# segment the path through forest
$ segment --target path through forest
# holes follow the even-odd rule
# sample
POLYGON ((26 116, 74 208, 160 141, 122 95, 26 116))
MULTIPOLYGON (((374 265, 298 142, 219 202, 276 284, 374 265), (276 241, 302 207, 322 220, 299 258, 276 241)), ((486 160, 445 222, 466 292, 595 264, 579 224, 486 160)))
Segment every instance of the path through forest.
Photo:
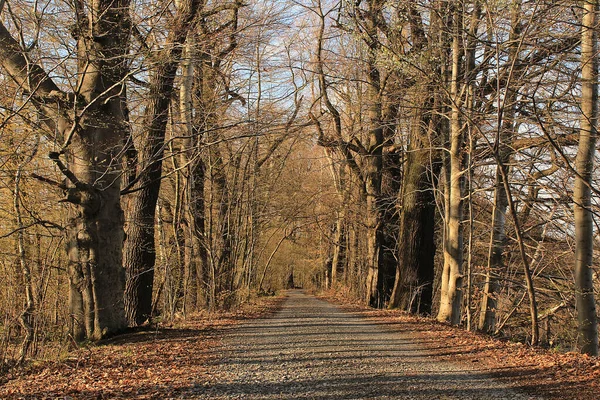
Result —
POLYGON ((356 306, 337 306, 299 291, 288 291, 286 299, 265 297, 243 305, 230 313, 194 316, 169 326, 162 325, 122 335, 101 343, 73 351, 54 361, 39 362, 0 376, 0 399, 326 399, 542 399, 600 399, 600 363, 597 358, 532 349, 522 344, 506 342, 395 311, 377 310, 356 306))
POLYGON ((412 399, 534 399, 541 398, 520 393, 510 388, 510 383, 505 380, 496 380, 486 373, 477 370, 477 363, 469 367, 435 359, 435 350, 424 350, 421 340, 407 332, 397 332, 340 309, 336 306, 299 291, 291 291, 281 309, 271 318, 254 320, 228 332, 223 339, 223 346, 214 348, 214 362, 208 366, 209 378, 195 393, 200 398, 247 399, 389 399, 393 398, 412 399))

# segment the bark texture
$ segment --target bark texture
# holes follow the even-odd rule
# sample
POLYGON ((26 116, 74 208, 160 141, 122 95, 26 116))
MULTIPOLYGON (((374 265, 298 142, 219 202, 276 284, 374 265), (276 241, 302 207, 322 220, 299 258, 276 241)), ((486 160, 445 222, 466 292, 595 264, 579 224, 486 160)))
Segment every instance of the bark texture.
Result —
POLYGON ((67 180, 65 201, 76 205, 76 211, 68 227, 67 249, 69 257, 71 328, 75 340, 87 338, 96 340, 119 331, 126 326, 123 303, 124 273, 122 266, 123 227, 124 219, 120 203, 121 154, 127 130, 127 113, 122 101, 124 82, 127 75, 127 56, 129 49, 129 0, 93 2, 82 8, 76 7, 76 23, 72 31, 77 43, 78 74, 79 80, 77 93, 63 93, 40 66, 30 63, 11 34, 0 23, 0 63, 13 79, 31 94, 31 101, 39 110, 42 122, 63 142, 62 148, 50 155, 67 180), (67 156, 69 167, 61 160, 62 154, 67 156))
POLYGON ((593 258, 593 218, 591 208, 591 186, 594 166, 595 145, 598 133, 597 129, 598 111, 598 73, 596 28, 598 4, 597 0, 585 0, 584 5, 584 11, 581 44, 582 86, 581 109, 582 113, 580 125, 578 152, 576 158, 576 176, 573 196, 574 204, 576 246, 575 253, 575 292, 578 326, 578 345, 581 352, 593 355, 598 355, 598 333, 592 272, 593 258))
POLYGON ((449 174, 446 183, 447 200, 445 245, 444 252, 444 265, 442 274, 440 307, 437 318, 440 321, 448 321, 454 325, 459 324, 461 317, 463 269, 463 240, 462 217, 462 204, 464 181, 462 169, 463 165, 464 139, 462 123, 460 114, 462 101, 459 92, 459 75, 462 68, 462 50, 460 34, 463 28, 462 15, 462 10, 455 10, 452 40, 452 71, 450 85, 450 143, 449 166, 449 174))
POLYGON ((411 144, 408 150, 407 159, 404 174, 400 201, 402 208, 400 220, 399 241, 400 245, 398 266, 394 286, 389 305, 390 308, 399 308, 414 312, 427 314, 431 313, 434 274, 434 259, 436 248, 434 237, 435 229, 435 216, 436 208, 433 190, 434 181, 439 173, 440 167, 439 157, 431 153, 432 144, 437 134, 438 126, 430 114, 434 101, 425 101, 422 109, 417 111, 411 135, 411 144))
POLYGON ((174 82, 188 32, 194 25, 193 20, 201 9, 202 0, 187 0, 178 2, 178 10, 172 22, 171 29, 164 48, 159 55, 151 80, 147 108, 146 106, 144 125, 147 131, 141 154, 142 164, 138 181, 139 189, 134 195, 125 251, 125 266, 127 273, 127 282, 125 294, 127 317, 131 325, 138 325, 151 317, 154 270, 156 256, 154 227, 157 202, 161 184, 162 164, 165 142, 165 136, 169 113, 169 108, 174 91, 174 82))

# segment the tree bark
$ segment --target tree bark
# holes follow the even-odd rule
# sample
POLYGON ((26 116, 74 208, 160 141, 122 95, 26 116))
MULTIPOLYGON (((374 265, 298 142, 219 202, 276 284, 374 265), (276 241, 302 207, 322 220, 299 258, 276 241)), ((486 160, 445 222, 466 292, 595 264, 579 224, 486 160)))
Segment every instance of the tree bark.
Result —
POLYGON ((95 2, 84 10, 77 10, 77 24, 74 30, 77 41, 79 92, 72 94, 62 93, 40 66, 28 63, 17 42, 0 23, 0 63, 16 82, 31 93, 32 102, 39 109, 41 120, 65 142, 58 152, 51 153, 51 157, 69 182, 65 201, 74 204, 79 211, 68 226, 68 245, 73 324, 73 334, 76 339, 88 338, 96 340, 119 331, 127 326, 123 304, 124 274, 122 266, 123 227, 124 219, 120 203, 121 164, 120 159, 127 127, 126 112, 123 107, 121 93, 127 73, 127 57, 129 49, 129 0, 95 2), (59 157, 66 153, 71 165, 68 169, 59 157), (67 115, 67 110, 78 109, 74 115, 67 115))
POLYGON ((591 207, 591 187, 594 168, 595 145, 597 136, 598 110, 598 70, 596 29, 598 4, 598 0, 585 0, 584 5, 584 12, 582 24, 581 49, 582 80, 581 105, 582 112, 579 135, 579 145, 575 163, 577 175, 575 179, 573 198, 574 202, 575 232, 576 247, 575 252, 575 292, 578 326, 578 338, 577 343, 581 352, 592 355, 598 355, 598 335, 597 320, 592 271, 593 259, 593 217, 591 207))
POLYGON ((125 292, 125 302, 127 317, 131 325, 139 325, 151 317, 154 269, 156 257, 155 242, 155 222, 156 206, 160 189, 166 129, 169 115, 169 108, 174 91, 174 80, 180 63, 184 43, 188 32, 193 26, 193 19, 201 10, 202 0, 188 0, 178 2, 178 9, 172 23, 172 29, 169 33, 164 49, 158 56, 158 62, 151 78, 148 102, 145 112, 144 122, 147 132, 142 151, 142 166, 138 181, 138 189, 134 195, 125 251, 125 266, 127 273, 127 282, 125 292))
POLYGON ((425 61, 418 70, 425 72, 419 81, 409 80, 414 106, 410 121, 406 160, 404 167, 401 192, 398 201, 400 215, 399 244, 399 252, 395 283, 388 308, 399 308, 417 313, 430 314, 432 309, 433 282, 434 278, 435 236, 435 223, 436 207, 434 191, 441 168, 441 155, 439 150, 441 134, 446 127, 439 116, 444 112, 438 85, 444 85, 448 78, 444 60, 448 60, 447 32, 443 29, 447 24, 448 14, 448 3, 440 2, 435 5, 436 9, 431 15, 430 28, 426 34, 423 23, 423 17, 418 9, 411 5, 407 14, 412 40, 412 52, 416 53, 415 57, 420 58, 423 53, 425 61), (428 61, 432 57, 439 61, 433 64, 428 61))
POLYGON ((441 166, 439 154, 432 152, 439 127, 435 117, 431 115, 437 103, 434 99, 428 99, 423 102, 422 109, 415 111, 410 144, 408 151, 399 203, 403 205, 401 211, 399 241, 400 245, 399 258, 394 287, 388 308, 400 308, 411 312, 427 314, 431 314, 434 275, 435 237, 435 215, 436 209, 433 186, 441 166))
POLYGON ((437 317, 438 321, 448 321, 454 325, 458 325, 461 319, 463 268, 463 240, 462 219, 463 175, 463 153, 464 135, 460 116, 461 108, 461 96, 459 92, 459 76, 462 65, 462 51, 460 43, 460 35, 462 28, 462 10, 454 10, 454 31, 452 35, 452 71, 450 85, 451 110, 450 114, 450 165, 449 178, 446 185, 449 198, 447 204, 448 208, 447 213, 443 271, 442 275, 440 307, 437 317))
MULTIPOLYGON (((180 113, 185 129, 185 150, 181 152, 183 160, 182 165, 186 165, 187 176, 186 219, 188 223, 188 228, 186 232, 186 251, 190 254, 186 262, 187 270, 186 279, 189 289, 188 297, 193 306, 197 307, 205 305, 206 301, 205 295, 206 291, 203 274, 207 267, 207 257, 205 231, 205 213, 204 188, 206 176, 205 171, 205 165, 201 155, 202 141, 202 132, 195 128, 193 113, 194 106, 193 97, 195 71, 199 68, 203 68, 203 64, 195 65, 197 55, 195 51, 196 41, 196 34, 189 34, 185 49, 186 54, 182 67, 182 81, 180 89, 180 113)), ((201 113, 201 109, 197 109, 195 113, 201 113)))
POLYGON ((368 47, 367 64, 367 96, 368 133, 366 146, 367 154, 364 160, 364 167, 366 198, 367 256, 366 301, 371 307, 383 307, 386 300, 383 288, 383 281, 380 276, 384 268, 383 246, 384 234, 384 227, 381 190, 383 165, 383 153, 384 135, 382 123, 382 112, 381 77, 376 61, 381 45, 377 39, 378 27, 377 19, 384 4, 379 0, 369 0, 368 5, 368 18, 364 21, 365 41, 368 47))
POLYGON ((347 187, 346 170, 345 164, 341 163, 334 159, 334 153, 331 148, 324 147, 325 153, 328 159, 331 173, 340 202, 340 208, 337 212, 336 219, 336 224, 333 241, 332 269, 331 274, 331 284, 332 288, 336 289, 339 281, 344 274, 347 267, 347 251, 346 247, 347 235, 346 209, 349 199, 349 191, 347 187))

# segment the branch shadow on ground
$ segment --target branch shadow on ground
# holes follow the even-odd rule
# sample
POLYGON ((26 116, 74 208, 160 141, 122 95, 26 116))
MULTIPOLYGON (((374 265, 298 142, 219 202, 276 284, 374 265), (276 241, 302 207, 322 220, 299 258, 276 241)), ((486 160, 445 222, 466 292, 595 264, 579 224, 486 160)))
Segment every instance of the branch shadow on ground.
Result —
MULTIPOLYGON (((247 396, 252 398, 303 399, 336 399, 379 398, 441 399, 450 398, 473 399, 488 399, 493 398, 494 387, 485 386, 490 379, 490 375, 483 373, 471 373, 467 379, 462 373, 446 374, 432 373, 425 376, 383 376, 361 377, 360 382, 353 378, 336 377, 302 380, 286 380, 284 376, 280 382, 263 382, 259 384, 246 382, 210 383, 200 380, 187 384, 165 385, 139 382, 117 390, 94 389, 86 390, 72 390, 61 392, 43 391, 44 398, 61 398, 67 397, 91 399, 125 399, 130 398, 161 399, 171 397, 188 398, 243 398, 247 396), (464 387, 458 389, 455 384, 458 380, 464 382, 464 387), (423 389, 423 380, 427 380, 430 388, 423 389)), ((538 384, 515 385, 513 389, 540 395, 555 394, 566 389, 577 391, 582 385, 574 384, 567 388, 563 385, 551 382, 546 383, 541 391, 538 384)), ((528 375, 539 372, 538 370, 516 368, 507 370, 500 374, 494 374, 494 379, 509 381, 515 377, 528 375)), ((28 392, 9 398, 36 399, 43 392, 28 392)))

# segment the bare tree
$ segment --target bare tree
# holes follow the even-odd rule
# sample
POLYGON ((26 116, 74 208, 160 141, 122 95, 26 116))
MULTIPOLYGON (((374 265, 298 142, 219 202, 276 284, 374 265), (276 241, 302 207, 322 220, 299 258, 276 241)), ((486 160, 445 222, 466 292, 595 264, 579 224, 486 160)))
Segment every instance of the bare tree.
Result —
POLYGON ((144 130, 147 130, 147 135, 144 139, 141 155, 141 165, 136 186, 131 190, 135 191, 125 250, 125 266, 127 273, 127 282, 125 295, 127 316, 131 324, 137 325, 142 323, 151 316, 154 273, 154 266, 156 257, 154 229, 155 211, 161 184, 162 164, 165 146, 165 137, 171 101, 175 88, 175 79, 180 63, 185 41, 188 35, 198 21, 225 9, 239 7, 236 3, 222 5, 216 9, 204 10, 204 1, 177 1, 177 9, 168 28, 169 32, 162 50, 151 58, 154 63, 144 120, 144 130))
POLYGON ((124 271, 122 267, 123 225, 123 212, 120 205, 121 153, 128 128, 122 97, 125 80, 128 74, 128 61, 130 26, 129 0, 90 3, 74 2, 75 22, 72 33, 77 42, 77 71, 71 73, 79 77, 75 92, 64 92, 38 64, 29 60, 28 55, 3 24, 0 24, 0 53, 2 68, 29 94, 31 102, 39 111, 42 122, 63 141, 63 145, 50 155, 68 181, 65 201, 74 204, 78 211, 70 222, 68 248, 70 263, 70 305, 73 321, 73 336, 79 340, 84 338, 99 339, 120 330, 127 326, 123 307, 124 271), (63 154, 67 156, 69 166, 60 158, 63 154))
POLYGON ((581 48, 582 81, 581 104, 581 117, 579 135, 579 146, 575 162, 576 174, 573 198, 574 204, 576 245, 575 258, 575 291, 578 325, 578 345, 582 353, 593 355, 598 355, 598 334, 596 308, 592 275, 593 253, 593 223, 591 207, 591 186, 594 167, 594 159, 598 120, 598 92, 597 25, 598 2, 593 0, 583 2, 584 11, 582 23, 581 48))

